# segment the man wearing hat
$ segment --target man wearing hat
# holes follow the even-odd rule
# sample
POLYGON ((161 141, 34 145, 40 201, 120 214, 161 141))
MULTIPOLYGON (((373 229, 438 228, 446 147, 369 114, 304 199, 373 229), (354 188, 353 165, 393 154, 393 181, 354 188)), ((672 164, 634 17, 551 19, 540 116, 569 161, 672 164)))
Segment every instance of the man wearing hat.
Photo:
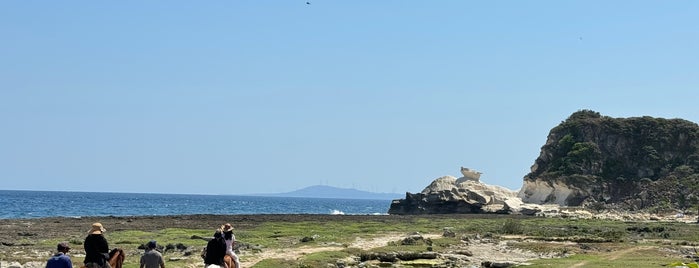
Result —
POLYGON ((57 245, 57 253, 55 254, 47 261, 46 268, 72 268, 72 262, 70 258, 67 254, 70 248, 67 242, 62 242, 57 245))
POLYGON ((85 253, 86 255, 84 261, 86 268, 111 268, 108 260, 109 258, 109 248, 108 243, 106 239, 103 234, 106 230, 101 223, 93 223, 87 237, 85 238, 84 245, 85 253))
POLYGON ((140 268, 165 268, 164 260, 160 252, 156 251, 157 244, 155 240, 152 240, 147 243, 145 253, 141 256, 140 263, 140 268))

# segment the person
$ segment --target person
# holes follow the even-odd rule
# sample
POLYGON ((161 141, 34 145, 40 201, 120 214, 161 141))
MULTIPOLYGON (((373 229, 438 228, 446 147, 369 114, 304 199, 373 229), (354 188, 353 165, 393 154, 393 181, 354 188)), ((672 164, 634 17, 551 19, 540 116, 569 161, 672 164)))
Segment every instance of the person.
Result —
POLYGON ((141 256, 140 263, 140 268, 165 268, 164 260, 161 253, 156 250, 157 246, 157 242, 154 240, 152 240, 147 243, 145 253, 141 256))
POLYGON ((46 268, 72 268, 72 262, 70 258, 67 254, 70 248, 67 242, 62 242, 57 245, 57 253, 55 254, 47 261, 46 268))
POLYGON ((205 259, 204 257, 205 266, 212 265, 216 265, 228 268, 224 261, 224 257, 226 254, 226 246, 225 242, 223 238, 222 231, 221 229, 217 229, 214 234, 214 238, 207 243, 206 252, 205 259))
POLYGON ((230 223, 225 223, 227 224, 222 225, 221 229, 222 229, 224 240, 226 244, 226 254, 230 256, 235 264, 235 268, 241 268, 240 264, 238 256, 237 256, 233 250, 236 241, 235 236, 232 231, 234 229, 230 223))
POLYGON ((88 235, 85 239, 84 244, 85 256, 84 263, 86 268, 111 268, 108 260, 109 258, 109 248, 108 243, 106 239, 103 234, 107 230, 101 225, 103 224, 97 222, 92 224, 90 231, 88 231, 88 235))

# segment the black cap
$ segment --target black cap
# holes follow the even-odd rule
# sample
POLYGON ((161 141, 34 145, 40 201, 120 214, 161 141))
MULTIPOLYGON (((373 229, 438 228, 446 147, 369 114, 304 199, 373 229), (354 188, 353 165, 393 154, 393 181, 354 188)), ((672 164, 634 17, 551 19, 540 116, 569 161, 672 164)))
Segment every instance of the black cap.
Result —
POLYGON ((58 251, 69 250, 70 248, 70 247, 67 242, 62 242, 57 245, 57 249, 58 251))

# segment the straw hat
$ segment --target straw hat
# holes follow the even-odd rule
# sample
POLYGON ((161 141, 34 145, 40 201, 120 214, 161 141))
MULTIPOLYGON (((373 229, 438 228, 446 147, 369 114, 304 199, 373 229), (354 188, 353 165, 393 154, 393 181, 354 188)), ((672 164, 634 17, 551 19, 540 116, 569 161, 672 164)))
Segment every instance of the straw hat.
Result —
POLYGON ((91 227, 91 230, 87 233, 92 234, 101 234, 107 230, 101 225, 103 224, 99 223, 93 223, 91 227))
POLYGON ((225 223, 227 224, 222 225, 221 229, 225 232, 234 229, 230 223, 225 223))

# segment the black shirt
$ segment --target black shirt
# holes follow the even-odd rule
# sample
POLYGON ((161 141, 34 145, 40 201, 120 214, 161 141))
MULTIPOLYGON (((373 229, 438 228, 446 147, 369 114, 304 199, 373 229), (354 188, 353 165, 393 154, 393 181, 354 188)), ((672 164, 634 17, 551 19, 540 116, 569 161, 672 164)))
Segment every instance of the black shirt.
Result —
POLYGON ((86 255, 84 261, 85 264, 94 262, 100 265, 104 265, 105 261, 108 256, 109 250, 108 243, 104 236, 100 234, 90 234, 85 238, 84 247, 86 255))

